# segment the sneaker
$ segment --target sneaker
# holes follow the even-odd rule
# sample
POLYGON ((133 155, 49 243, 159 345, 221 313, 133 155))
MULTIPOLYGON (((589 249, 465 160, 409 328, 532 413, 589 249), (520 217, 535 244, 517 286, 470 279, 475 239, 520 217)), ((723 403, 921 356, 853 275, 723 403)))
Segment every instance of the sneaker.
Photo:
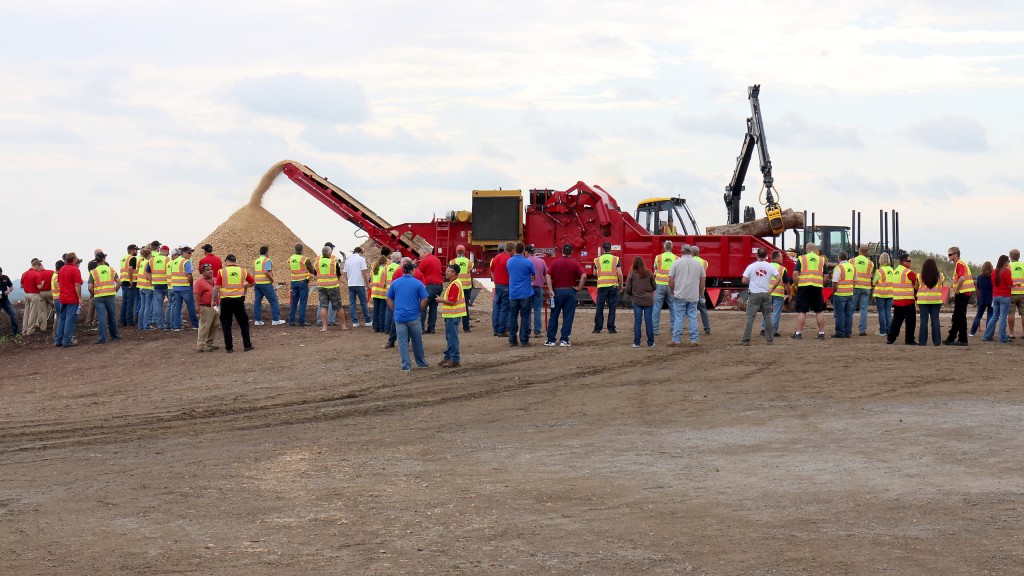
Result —
POLYGON ((244 351, 246 352, 255 350, 254 349, 254 347, 252 346, 247 346, 249 347, 244 347, 244 351))
POLYGON ((744 346, 750 346, 750 341, 748 340, 744 340, 740 343, 744 346))
POLYGON ((525 347, 530 347, 533 345, 528 341, 522 341, 520 345, 520 346, 525 347))
POLYGON ((595 334, 600 334, 602 330, 596 329, 591 332, 595 334))
POLYGON ((689 345, 689 347, 694 348, 699 347, 699 343, 697 342, 690 342, 689 345))
POLYGON ((859 336, 867 336, 867 332, 865 331, 861 331, 860 333, 859 331, 859 336))
POLYGON ((773 335, 773 337, 781 337, 781 334, 779 332, 775 332, 773 335))
POLYGON ((401 368, 401 372, 406 373, 411 373, 412 371, 412 369, 411 368, 407 369, 403 368, 402 370, 401 368))
POLYGON ((608 332, 610 334, 617 334, 617 331, 614 329, 609 329, 608 332))
POLYGON ((704 331, 706 335, 710 335, 711 334, 711 330, 709 329, 705 329, 705 331, 704 331))
POLYGON ((183 330, 180 328, 176 328, 172 330, 175 332, 180 332, 183 330))
POLYGON ((559 344, 560 347, 569 347, 571 346, 571 342, 567 341, 561 341, 559 344))
POLYGON ((887 333, 885 333, 880 330, 873 334, 876 336, 887 336, 887 333))
POLYGON ((825 335, 823 332, 819 332, 817 338, 819 340, 823 340, 825 339, 825 335))
POLYGON ((555 347, 556 345, 557 344, 553 341, 546 341, 544 344, 544 346, 549 347, 555 347))
POLYGON ((265 323, 263 321, 257 320, 253 322, 255 326, 263 326, 265 323))
POLYGON ((798 340, 802 339, 802 334, 800 333, 794 333, 791 337, 792 339, 796 339, 798 340))
POLYGON ((373 323, 367 322, 362 325, 365 327, 371 327, 373 323))
POLYGON ((282 325, 286 323, 286 321, 282 320, 278 320, 276 321, 272 321, 272 324, 273 326, 282 325))
POLYGON ((631 346, 635 349, 639 349, 640 347, 640 345, 638 344, 634 344, 631 346))
POLYGON ((534 331, 533 334, 534 337, 539 337, 541 336, 541 332, 539 331, 534 331))
POLYGON ((353 323, 352 326, 354 328, 358 328, 359 326, 359 324, 357 323, 353 323))
POLYGON ((383 347, 384 349, 395 348, 395 343, 387 342, 383 347))
POLYGON ((652 348, 656 346, 655 345, 654 343, 651 343, 647 345, 648 348, 652 348))
POLYGON ((439 366, 443 367, 448 365, 450 361, 448 360, 443 360, 439 362, 438 365, 439 366))
POLYGON ((682 343, 674 342, 670 342, 668 345, 668 347, 674 348, 678 347, 682 347, 682 343))

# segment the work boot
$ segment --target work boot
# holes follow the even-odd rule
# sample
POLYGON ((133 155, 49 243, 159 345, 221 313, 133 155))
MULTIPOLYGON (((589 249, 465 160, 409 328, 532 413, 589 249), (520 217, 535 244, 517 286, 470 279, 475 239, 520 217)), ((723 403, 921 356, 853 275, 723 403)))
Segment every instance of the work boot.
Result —
POLYGON ((447 362, 449 363, 443 365, 444 367, 449 368, 455 368, 460 367, 461 363, 459 362, 447 362))

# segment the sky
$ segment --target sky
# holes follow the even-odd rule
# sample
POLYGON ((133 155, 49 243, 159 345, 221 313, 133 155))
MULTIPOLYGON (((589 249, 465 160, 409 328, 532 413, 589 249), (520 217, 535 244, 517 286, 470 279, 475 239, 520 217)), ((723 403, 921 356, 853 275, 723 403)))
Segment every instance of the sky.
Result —
MULTIPOLYGON (((297 160, 343 188, 393 224, 428 221, 451 210, 470 209, 472 189, 568 188, 579 181, 602 186, 630 213, 642 198, 684 196, 702 228, 725 223, 724 189, 732 174, 750 113, 746 87, 758 83, 766 138, 781 206, 815 213, 817 223, 849 224, 852 209, 863 212, 863 240, 878 239, 878 210, 900 211, 902 247, 942 253, 955 243, 968 261, 991 260, 1023 244, 1024 160, 1024 5, 1015 2, 891 1, 628 2, 354 1, 133 2, 44 1, 7 3, 0 29, 0 182, 4 230, 0 266, 14 278, 37 256, 50 264, 68 250, 87 255, 99 246, 118 259, 128 243, 195 244, 243 205, 264 172, 279 160, 297 160)), ((268 193, 264 205, 311 245, 332 241, 346 252, 363 241, 358 231, 282 176, 268 193)), ((754 157, 742 203, 757 207, 760 177, 754 157)))

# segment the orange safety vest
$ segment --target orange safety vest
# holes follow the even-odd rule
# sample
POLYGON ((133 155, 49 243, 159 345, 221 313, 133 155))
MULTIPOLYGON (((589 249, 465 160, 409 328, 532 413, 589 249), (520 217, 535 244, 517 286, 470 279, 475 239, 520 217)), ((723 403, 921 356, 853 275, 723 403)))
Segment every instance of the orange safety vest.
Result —
POLYGON ((189 276, 186 272, 185 266, 188 261, 188 259, 179 256, 170 262, 170 284, 171 288, 180 287, 185 287, 189 286, 189 276))
POLYGON ((386 291, 384 286, 385 282, 386 265, 381 265, 374 270, 371 275, 371 298, 384 300, 386 291))
POLYGON ((110 297, 116 294, 118 287, 114 280, 114 275, 112 270, 107 264, 101 264, 91 271, 93 283, 93 297, 110 297))
POLYGON ((310 275, 306 267, 307 257, 301 254, 294 254, 289 258, 290 278, 292 282, 300 282, 308 279, 310 275))
POLYGON ((654 260, 655 280, 657 285, 668 285, 669 281, 669 271, 676 258, 675 254, 669 251, 656 256, 654 260))
POLYGON ((221 276, 221 284, 219 294, 221 298, 239 298, 244 297, 246 285, 246 272, 240 267, 236 265, 225 266, 219 271, 221 276))
POLYGON ((149 261, 137 256, 136 261, 136 265, 137 265, 134 277, 138 288, 148 290, 152 290, 152 282, 150 278, 146 276, 145 267, 149 261))
POLYGON ((911 270, 899 264, 893 271, 892 293, 895 300, 914 300, 914 283, 910 280, 909 275, 911 270))
POLYGON ((456 304, 442 304, 442 318, 459 318, 467 315, 466 301, 460 280, 458 278, 445 287, 444 292, 446 299, 451 285, 457 282, 460 289, 456 291, 457 295, 455 300, 456 304))
POLYGON ((317 272, 318 270, 317 281, 318 288, 330 288, 339 287, 339 282, 336 270, 336 259, 333 255, 328 258, 322 256, 318 259, 317 272))
POLYGON ((51 286, 52 296, 55 302, 59 302, 60 292, 60 288, 58 279, 58 275, 55 271, 51 278, 51 286))
POLYGON ((824 261, 816 254, 813 253, 801 255, 798 259, 801 269, 797 274, 797 283, 798 287, 808 286, 823 287, 824 261))
POLYGON ((783 265, 772 261, 772 265, 775 267, 778 274, 774 280, 775 284, 770 293, 771 297, 786 297, 786 288, 783 280, 783 276, 785 272, 785 269, 783 265))
POLYGON ((167 267, 167 257, 163 255, 157 255, 152 257, 150 264, 152 276, 152 285, 167 285, 169 282, 169 277, 167 267))
POLYGON ((472 288, 471 262, 468 258, 464 257, 458 257, 450 261, 449 264, 454 264, 460 266, 460 270, 458 277, 461 285, 464 290, 472 288))
POLYGON ((597 287, 602 288, 614 286, 618 286, 618 279, 617 270, 619 261, 618 257, 611 254, 604 254, 599 257, 594 259, 594 266, 597 273, 597 287))
POLYGON ((893 299, 892 288, 892 280, 893 268, 890 266, 882 266, 876 270, 874 278, 874 297, 877 299, 893 299))
POLYGON ((401 266, 397 263, 391 262, 385 267, 382 280, 382 288, 385 295, 394 279, 394 275, 401 266))
POLYGON ((856 275, 854 279, 854 287, 857 289, 871 289, 874 269, 874 264, 867 256, 858 255, 853 259, 852 263, 856 271, 856 275))
MULTIPOLYGON (((956 273, 956 267, 962 263, 966 272, 964 276, 964 281, 959 292, 963 294, 967 294, 975 291, 976 289, 975 282, 968 265, 961 260, 954 266, 954 276, 956 273)), ((1011 274, 1014 272, 1011 264, 1011 274)), ((1015 293, 1011 288, 1011 294, 1015 293)))
POLYGON ((940 277, 938 282, 934 287, 929 288, 923 283, 920 284, 916 298, 918 304, 943 304, 942 291, 942 286, 945 281, 944 275, 940 273, 940 277))
POLYGON ((262 255, 256 259, 254 263, 254 272, 255 282, 257 285, 264 284, 270 284, 271 282, 264 268, 266 262, 270 260, 268 257, 262 255))
POLYGON ((835 286, 835 291, 834 295, 840 297, 852 296, 854 288, 856 275, 856 268, 848 261, 844 261, 837 266, 840 270, 840 277, 835 286))
POLYGON ((129 260, 133 257, 131 254, 127 254, 122 257, 120 265, 120 277, 122 282, 135 282, 135 269, 129 266, 129 260))

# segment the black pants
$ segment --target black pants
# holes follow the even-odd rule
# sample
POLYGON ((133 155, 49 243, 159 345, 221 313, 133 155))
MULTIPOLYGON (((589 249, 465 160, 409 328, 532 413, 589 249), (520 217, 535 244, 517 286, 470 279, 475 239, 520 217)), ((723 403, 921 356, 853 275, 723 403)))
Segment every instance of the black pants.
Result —
POLYGON ((462 321, 463 331, 466 332, 470 331, 469 303, 471 294, 471 289, 463 289, 466 305, 467 311, 466 315, 462 317, 462 321))
POLYGON ((604 310, 606 302, 609 308, 607 326, 609 332, 616 332, 615 319, 619 293, 619 289, 617 285, 614 286, 597 288, 597 308, 595 316, 595 325, 594 332, 601 332, 604 322, 604 310))
POLYGON ((912 304, 908 306, 893 306, 893 316, 891 325, 887 337, 888 343, 894 343, 899 336, 902 326, 905 320, 907 328, 905 339, 905 344, 915 344, 916 320, 916 306, 912 304))
POLYGON ((971 295, 959 293, 954 296, 954 310, 952 314, 951 327, 946 339, 947 342, 952 342, 956 339, 965 344, 968 342, 967 319, 967 309, 971 295))
POLYGON ((225 350, 230 352, 233 348, 232 327, 233 319, 238 321, 242 337, 244 348, 250 348, 251 344, 248 324, 249 320, 244 303, 244 298, 239 297, 237 298, 221 298, 221 304, 220 317, 224 338, 225 350))

